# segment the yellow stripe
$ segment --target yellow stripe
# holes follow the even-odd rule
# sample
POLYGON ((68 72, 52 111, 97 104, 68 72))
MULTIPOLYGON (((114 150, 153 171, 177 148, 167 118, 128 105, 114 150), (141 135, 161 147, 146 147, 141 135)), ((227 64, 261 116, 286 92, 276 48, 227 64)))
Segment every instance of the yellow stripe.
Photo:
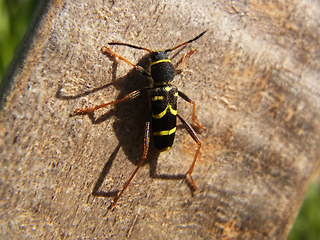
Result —
POLYGON ((172 88, 168 86, 164 88, 168 93, 171 89, 172 88))
POLYGON ((160 113, 156 115, 152 114, 152 117, 156 119, 159 119, 163 117, 166 113, 169 106, 168 104, 167 107, 160 113))
POLYGON ((177 115, 177 110, 174 110, 171 105, 167 105, 167 107, 160 113, 156 115, 152 114, 152 117, 156 119, 160 119, 161 118, 165 115, 169 107, 169 109, 172 115, 177 115))
POLYGON ((170 62, 171 63, 170 59, 163 59, 161 60, 157 60, 159 61, 152 62, 150 66, 152 66, 159 63, 164 62, 170 62))
POLYGON ((177 115, 177 110, 174 110, 171 106, 170 104, 169 107, 171 114, 176 115, 177 115))
POLYGON ((153 101, 162 100, 165 98, 162 96, 155 96, 154 98, 153 96, 151 100, 153 101))
POLYGON ((170 135, 176 132, 176 127, 172 128, 174 129, 168 130, 157 132, 153 132, 153 135, 156 136, 163 136, 170 135))
POLYGON ((178 92, 177 92, 173 94, 175 95, 173 96, 178 97, 178 92))

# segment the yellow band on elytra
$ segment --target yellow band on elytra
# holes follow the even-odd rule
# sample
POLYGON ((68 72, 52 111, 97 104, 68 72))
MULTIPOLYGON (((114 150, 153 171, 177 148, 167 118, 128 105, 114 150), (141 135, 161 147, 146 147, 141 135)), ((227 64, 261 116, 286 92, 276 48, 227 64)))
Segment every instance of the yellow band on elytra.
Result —
POLYGON ((167 113, 168 107, 172 115, 177 115, 177 110, 174 110, 171 105, 167 105, 167 106, 161 113, 154 115, 153 113, 152 116, 153 118, 158 119, 162 118, 162 117, 167 113))
POLYGON ((174 110, 171 106, 170 104, 169 107, 171 114, 176 115, 177 115, 177 110, 174 110))
POLYGON ((155 96, 150 99, 153 101, 162 100, 165 98, 162 96, 155 96))
POLYGON ((153 132, 153 135, 156 136, 161 136, 170 135, 176 132, 176 127, 172 128, 174 129, 168 130, 157 132, 153 132))

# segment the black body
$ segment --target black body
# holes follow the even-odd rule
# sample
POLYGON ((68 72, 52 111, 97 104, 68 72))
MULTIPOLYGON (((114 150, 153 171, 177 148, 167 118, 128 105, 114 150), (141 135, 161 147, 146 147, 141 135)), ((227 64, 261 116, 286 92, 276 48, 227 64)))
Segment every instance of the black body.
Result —
POLYGON ((154 141, 154 146, 161 151, 169 150, 174 141, 176 126, 177 104, 178 89, 175 86, 171 85, 171 80, 172 81, 175 75, 175 71, 174 67, 171 62, 168 58, 168 55, 163 51, 158 52, 153 52, 151 55, 152 64, 151 62, 151 75, 154 82, 154 85, 151 92, 152 120, 152 133, 154 141))

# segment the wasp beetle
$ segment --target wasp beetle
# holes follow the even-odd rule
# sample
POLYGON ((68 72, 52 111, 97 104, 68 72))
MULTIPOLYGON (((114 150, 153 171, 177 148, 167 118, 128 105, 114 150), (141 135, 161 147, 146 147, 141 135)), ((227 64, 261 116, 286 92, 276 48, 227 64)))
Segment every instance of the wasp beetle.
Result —
MULTIPOLYGON (((201 147, 201 143, 194 130, 177 112, 177 100, 178 96, 185 100, 193 105, 193 114, 192 118, 194 123, 200 128, 205 128, 196 120, 195 107, 195 103, 188 96, 177 89, 172 83, 176 74, 182 71, 176 70, 169 58, 168 53, 187 44, 197 40, 207 32, 205 31, 192 39, 182 43, 172 48, 158 51, 125 43, 117 42, 111 42, 107 45, 121 45, 141 50, 144 50, 150 53, 151 62, 150 66, 151 70, 150 73, 140 66, 136 65, 119 55, 113 52, 109 47, 105 46, 101 47, 101 52, 106 55, 112 56, 121 60, 132 66, 138 71, 152 79, 153 83, 153 87, 146 87, 132 92, 121 99, 95 106, 90 108, 77 109, 73 112, 76 115, 91 114, 96 110, 104 107, 133 99, 141 95, 141 92, 150 91, 152 116, 151 124, 148 120, 145 127, 144 140, 144 149, 138 165, 119 193, 115 197, 110 207, 115 206, 117 202, 136 174, 147 158, 150 140, 150 132, 153 138, 154 145, 158 150, 163 151, 170 149, 174 141, 176 129, 176 118, 178 117, 190 135, 196 143, 198 147, 195 153, 193 161, 188 171, 185 176, 189 175, 191 185, 194 189, 198 189, 191 175, 201 147)), ((190 57, 195 51, 191 50, 181 59, 183 69, 184 67, 186 58, 190 57)))

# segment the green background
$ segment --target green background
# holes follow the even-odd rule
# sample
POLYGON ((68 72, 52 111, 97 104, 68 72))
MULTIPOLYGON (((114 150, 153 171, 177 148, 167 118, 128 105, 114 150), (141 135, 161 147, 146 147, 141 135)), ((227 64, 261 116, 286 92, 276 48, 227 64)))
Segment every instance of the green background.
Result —
MULTIPOLYGON (((2 81, 5 70, 8 66, 14 54, 14 52, 19 42, 22 38, 34 13, 38 0, 0 0, 0 78, 1 82, 2 81)), ((320 240, 320 186, 319 182, 314 182, 310 187, 306 196, 302 207, 288 238, 288 240, 320 240)))

